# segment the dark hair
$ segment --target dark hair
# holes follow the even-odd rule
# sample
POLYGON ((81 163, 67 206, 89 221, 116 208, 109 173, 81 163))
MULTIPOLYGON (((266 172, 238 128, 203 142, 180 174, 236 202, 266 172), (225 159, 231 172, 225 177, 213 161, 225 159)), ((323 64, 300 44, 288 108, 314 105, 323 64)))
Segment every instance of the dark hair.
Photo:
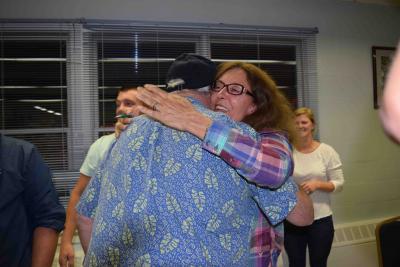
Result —
POLYGON ((253 127, 256 131, 260 131, 264 129, 270 129, 282 131, 287 133, 290 141, 296 141, 296 133, 293 120, 294 116, 290 105, 287 99, 280 91, 271 77, 264 71, 258 67, 252 64, 241 62, 224 62, 218 66, 217 71, 216 79, 220 78, 227 71, 234 69, 242 69, 246 74, 247 80, 251 87, 251 90, 254 95, 253 99, 257 107, 255 112, 245 117, 242 121, 253 127))
POLYGON ((117 92, 116 95, 117 98, 118 96, 121 92, 126 92, 132 90, 137 90, 137 86, 127 85, 123 85, 125 86, 120 87, 117 92))

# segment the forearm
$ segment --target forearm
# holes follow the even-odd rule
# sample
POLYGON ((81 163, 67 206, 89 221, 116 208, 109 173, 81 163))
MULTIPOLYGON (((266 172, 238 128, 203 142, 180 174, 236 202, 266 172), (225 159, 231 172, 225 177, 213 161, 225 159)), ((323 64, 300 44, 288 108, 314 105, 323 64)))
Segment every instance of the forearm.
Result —
POLYGON ((58 233, 54 230, 50 228, 41 227, 37 227, 34 231, 33 236, 32 259, 32 267, 48 267, 52 266, 52 264, 57 245, 58 237, 58 233))
POLYGON ((81 173, 77 182, 71 193, 70 199, 68 204, 67 211, 65 226, 63 233, 62 239, 62 243, 66 242, 68 243, 72 243, 73 236, 77 227, 77 215, 76 206, 78 203, 82 194, 85 189, 91 178, 91 177, 88 176, 81 173))
POLYGON ((186 131, 196 136, 201 139, 203 139, 207 129, 211 123, 210 119, 199 112, 196 108, 189 100, 181 96, 190 96, 195 98, 207 106, 209 101, 209 95, 198 91, 188 90, 180 91, 179 95, 175 93, 169 94, 153 85, 145 85, 145 88, 139 87, 137 96, 145 105, 138 106, 139 111, 169 127, 182 131, 186 131), (156 107, 155 109, 148 107, 156 107))
POLYGON ((76 205, 79 201, 80 196, 76 192, 72 191, 69 203, 68 204, 66 218, 65 227, 63 231, 61 242, 64 243, 72 243, 73 236, 75 232, 77 225, 77 213, 75 207, 76 205))
POLYGON ((311 199, 304 191, 300 190, 296 193, 297 199, 297 204, 289 214, 287 218, 288 221, 293 224, 299 226, 306 226, 312 224, 312 223, 314 219, 314 215, 313 204, 311 199))
POLYGON ((275 188, 281 186, 292 173, 293 169, 293 163, 290 145, 287 140, 282 134, 275 132, 266 132, 261 134, 260 140, 255 140, 249 136, 241 134, 236 130, 217 122, 213 122, 208 130, 203 143, 203 148, 219 156, 238 171, 238 173, 250 181, 255 183, 260 186, 265 186, 275 188))
POLYGON ((184 117, 186 117, 186 121, 184 130, 194 135, 203 141, 206 134, 207 130, 210 126, 212 124, 212 120, 206 116, 197 111, 194 111, 184 117))
POLYGON ((328 181, 318 181, 317 188, 318 190, 326 192, 333 192, 335 190, 335 186, 332 182, 328 181))

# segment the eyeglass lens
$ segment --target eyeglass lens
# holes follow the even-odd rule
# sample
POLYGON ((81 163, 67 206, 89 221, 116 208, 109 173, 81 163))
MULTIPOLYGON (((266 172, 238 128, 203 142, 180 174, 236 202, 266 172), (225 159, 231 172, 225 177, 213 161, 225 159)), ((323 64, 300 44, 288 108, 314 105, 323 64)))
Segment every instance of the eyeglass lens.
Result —
MULTIPOLYGON (((227 92, 230 94, 235 95, 242 95, 245 89, 243 85, 234 83, 230 84, 226 84, 219 80, 216 80, 213 86, 213 90, 218 92, 222 90, 225 86, 227 88, 227 92)), ((246 90, 246 94, 253 96, 253 95, 251 92, 247 91, 246 90)))
POLYGON ((228 93, 236 95, 238 95, 242 94, 243 90, 244 90, 244 86, 243 86, 239 84, 226 84, 221 81, 217 80, 214 85, 214 89, 215 91, 219 91, 223 89, 225 86, 227 89, 228 93))

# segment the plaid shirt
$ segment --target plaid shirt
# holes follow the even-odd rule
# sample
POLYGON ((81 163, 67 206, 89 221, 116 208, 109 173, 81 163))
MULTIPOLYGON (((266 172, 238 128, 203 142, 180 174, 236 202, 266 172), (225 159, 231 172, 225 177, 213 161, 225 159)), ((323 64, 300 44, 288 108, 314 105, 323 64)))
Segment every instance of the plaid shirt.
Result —
MULTIPOLYGON (((295 193, 297 189, 292 179, 287 180, 292 174, 294 165, 292 155, 292 148, 287 138, 282 132, 270 130, 261 131, 259 140, 255 140, 242 134, 238 131, 222 124, 214 121, 207 131, 203 144, 203 148, 214 154, 218 155, 234 168, 246 179, 259 185, 279 189, 271 191, 280 196, 276 201, 291 201, 292 205, 286 210, 285 217, 289 213, 296 203, 296 198, 295 193)), ((250 249, 253 255, 254 266, 260 266, 275 267, 283 245, 283 226, 281 222, 281 217, 275 221, 265 217, 260 210, 258 223, 251 237, 250 249), (270 222, 276 226, 271 226, 270 222)))

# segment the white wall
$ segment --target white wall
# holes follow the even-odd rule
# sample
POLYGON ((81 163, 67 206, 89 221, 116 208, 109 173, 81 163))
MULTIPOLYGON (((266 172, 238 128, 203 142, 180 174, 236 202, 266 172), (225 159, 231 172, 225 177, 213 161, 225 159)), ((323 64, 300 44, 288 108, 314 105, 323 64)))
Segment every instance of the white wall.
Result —
POLYGON ((320 136, 323 141, 334 146, 341 156, 344 166, 346 182, 344 191, 334 198, 335 222, 341 223, 400 214, 400 147, 390 143, 381 130, 376 110, 373 109, 372 69, 371 64, 371 46, 396 46, 400 36, 400 8, 333 0, 305 0, 301 1, 281 0, 150 0, 37 0, 33 1, 19 0, 0 0, 0 18, 36 18, 69 19, 76 18, 126 20, 139 20, 202 23, 221 23, 251 25, 318 27, 320 32, 317 37, 319 93, 320 107, 319 114, 320 136))

